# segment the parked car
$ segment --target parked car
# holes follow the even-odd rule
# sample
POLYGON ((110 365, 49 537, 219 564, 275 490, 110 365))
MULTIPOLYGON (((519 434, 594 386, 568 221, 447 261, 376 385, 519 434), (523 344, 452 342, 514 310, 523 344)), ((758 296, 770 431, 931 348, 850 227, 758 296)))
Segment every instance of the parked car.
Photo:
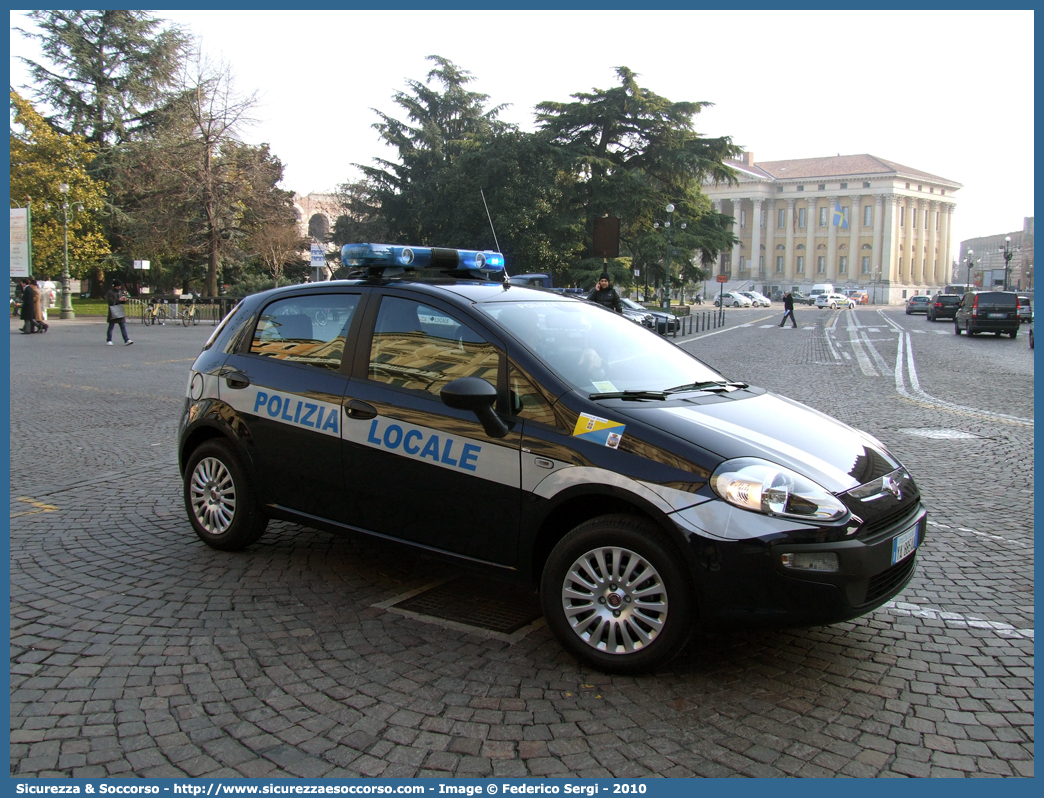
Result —
POLYGON ((623 315, 632 321, 650 329, 655 326, 655 318, 648 310, 638 303, 626 298, 621 299, 623 307, 623 315))
POLYGON ((1018 313, 1020 321, 1024 323, 1032 319, 1032 301, 1028 296, 1022 295, 1018 295, 1018 313))
POLYGON ((817 296, 815 302, 815 306, 820 309, 828 308, 833 309, 841 308, 844 309, 854 309, 856 301, 844 295, 835 293, 824 293, 817 296))
POLYGON ((791 292, 794 303, 797 304, 813 305, 815 301, 814 297, 809 296, 798 290, 796 290, 791 292))
MULTIPOLYGON (((796 402, 725 377, 677 346, 592 303, 496 280, 501 253, 348 243, 340 257, 357 278, 282 287, 248 296, 214 331, 189 370, 178 426, 177 449, 186 515, 197 537, 218 552, 239 551, 259 541, 272 519, 325 529, 315 556, 322 556, 328 534, 374 535, 477 569, 498 580, 537 588, 549 630, 584 667, 629 674, 652 671, 683 650, 695 630, 769 622, 777 626, 820 626, 865 615, 898 595, 913 576, 929 524, 918 486, 905 467, 877 439, 796 402), (317 325, 318 312, 347 319, 344 325, 317 325)), ((346 602, 335 610, 357 625, 359 608, 346 602)), ((235 559, 249 569, 249 553, 235 559)), ((230 559, 215 553, 216 568, 230 559)))
POLYGON ((750 299, 753 307, 771 307, 771 300, 767 297, 755 291, 740 291, 742 292, 737 292, 750 299))
POLYGON ((714 302, 715 306, 734 307, 751 307, 752 303, 750 299, 738 292, 725 292, 720 296, 715 298, 714 302))
POLYGON ((961 299, 960 295, 944 294, 938 294, 930 300, 926 313, 927 320, 933 322, 940 318, 954 318, 961 299))
POLYGON ((625 297, 622 301, 625 313, 629 310, 633 313, 641 313, 650 318, 648 323, 643 322, 643 325, 655 330, 661 334, 667 334, 680 329, 681 322, 678 318, 669 312, 647 308, 625 297))
POLYGON ((963 331, 970 335, 975 335, 981 332, 992 332, 999 336, 1006 332, 1013 340, 1017 336, 1020 324, 1017 295, 1013 292, 984 290, 968 292, 963 296, 954 319, 955 327, 955 334, 960 335, 963 331))
POLYGON ((844 293, 858 305, 869 305, 869 296, 866 291, 859 289, 850 289, 844 293))
POLYGON ((907 300, 905 312, 907 316, 915 313, 923 313, 927 314, 930 297, 927 295, 914 295, 907 300))

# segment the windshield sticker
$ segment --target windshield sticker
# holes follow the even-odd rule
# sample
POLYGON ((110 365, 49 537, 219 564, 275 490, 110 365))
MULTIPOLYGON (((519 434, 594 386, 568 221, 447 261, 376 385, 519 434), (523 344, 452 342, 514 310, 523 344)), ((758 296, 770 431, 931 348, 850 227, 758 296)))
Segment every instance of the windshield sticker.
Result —
POLYGON ((611 381, 594 381, 592 384, 596 392, 603 393, 614 393, 618 391, 611 381))
POLYGON ((585 413, 581 413, 573 430, 573 436, 585 440, 607 446, 614 449, 618 448, 625 428, 624 424, 595 416, 585 413))

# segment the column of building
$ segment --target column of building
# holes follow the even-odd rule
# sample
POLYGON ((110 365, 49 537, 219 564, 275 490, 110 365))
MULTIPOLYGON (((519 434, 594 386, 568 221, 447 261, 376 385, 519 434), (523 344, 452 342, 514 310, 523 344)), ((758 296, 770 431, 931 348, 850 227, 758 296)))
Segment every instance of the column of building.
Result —
POLYGON ((815 199, 807 199, 806 222, 805 267, 803 277, 817 283, 818 278, 815 272, 815 231, 818 220, 816 217, 817 208, 815 199))
POLYGON ((937 217, 939 213, 939 202, 931 199, 928 203, 928 227, 927 244, 928 248, 926 278, 926 282, 931 286, 937 286, 941 285, 940 274, 940 263, 938 249, 938 228, 937 217))
POLYGON ((784 273, 787 281, 791 283, 796 280, 795 235, 795 225, 796 203, 795 199, 786 199, 786 243, 784 269, 784 273))
MULTIPOLYGON (((723 273, 723 255, 720 251, 716 257, 714 263, 714 267, 712 271, 714 275, 721 274, 723 273)), ((711 201, 713 212, 720 214, 722 211, 722 202, 716 199, 711 201)))
POLYGON ((883 233, 885 226, 885 195, 877 194, 874 197, 873 232, 871 258, 871 279, 879 279, 882 274, 882 262, 884 247, 883 233))
POLYGON ((735 242, 732 249, 731 264, 731 279, 738 279, 740 270, 741 242, 742 229, 740 224, 741 220, 741 199, 737 198, 732 200, 734 221, 733 226, 733 234, 735 237, 735 242))
POLYGON ((952 282, 960 282, 960 280, 954 280, 952 273, 952 251, 951 247, 952 227, 952 216, 955 206, 951 203, 941 203, 942 216, 941 220, 942 236, 942 252, 940 257, 942 262, 945 276, 943 284, 948 284, 952 282))
POLYGON ((862 280, 859 271, 861 262, 859 244, 859 231, 862 220, 862 214, 861 197, 857 195, 851 198, 849 209, 849 220, 848 266, 847 277, 853 280, 862 280))
POLYGON ((759 265, 760 261, 761 233, 761 220, 762 198, 753 198, 751 219, 752 228, 751 241, 751 252, 750 256, 751 264, 751 275, 752 279, 760 275, 759 265))
POLYGON ((881 258, 881 268, 880 279, 895 283, 898 279, 897 255, 899 246, 898 224, 899 220, 899 205, 900 199, 897 194, 885 195, 883 235, 881 258))
POLYGON ((765 215, 766 217, 766 238, 765 249, 766 253, 765 276, 768 279, 775 279, 780 275, 776 275, 775 268, 775 256, 774 239, 775 223, 776 225, 775 199, 769 199, 766 203, 765 215))
POLYGON ((833 214, 834 210, 837 206, 839 198, 835 196, 833 197, 828 197, 828 202, 826 218, 828 229, 828 235, 827 250, 825 270, 825 280, 829 282, 834 282, 838 280, 839 274, 836 263, 836 247, 837 243, 836 238, 837 228, 834 224, 833 214))

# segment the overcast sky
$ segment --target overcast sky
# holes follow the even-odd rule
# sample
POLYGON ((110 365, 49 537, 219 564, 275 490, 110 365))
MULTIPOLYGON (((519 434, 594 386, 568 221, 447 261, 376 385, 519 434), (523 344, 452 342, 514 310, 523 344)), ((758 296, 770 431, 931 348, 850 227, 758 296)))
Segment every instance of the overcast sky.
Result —
MULTIPOLYGON (((351 165, 389 156, 373 130, 374 108, 402 118, 391 97, 411 79, 423 80, 431 67, 426 55, 444 56, 476 77, 470 88, 490 96, 490 104, 511 104, 501 118, 532 130, 534 104, 545 100, 568 101, 573 93, 616 85, 615 66, 626 66, 639 74, 639 84, 669 99, 715 103, 696 118, 695 129, 705 136, 727 135, 761 161, 867 153, 962 183, 954 223, 955 240, 1022 229, 1023 217, 1034 215, 1034 19, 1032 11, 711 12, 707 11, 411 11, 156 11, 155 16, 178 23, 200 40, 204 54, 230 63, 241 92, 258 91, 257 124, 243 132, 247 142, 267 142, 286 167, 284 187, 302 194, 326 191, 360 174, 351 165)), ((12 85, 19 88, 28 78, 13 56, 35 55, 29 43, 11 29, 12 85)), ((12 12, 12 27, 27 24, 20 12, 12 12)))

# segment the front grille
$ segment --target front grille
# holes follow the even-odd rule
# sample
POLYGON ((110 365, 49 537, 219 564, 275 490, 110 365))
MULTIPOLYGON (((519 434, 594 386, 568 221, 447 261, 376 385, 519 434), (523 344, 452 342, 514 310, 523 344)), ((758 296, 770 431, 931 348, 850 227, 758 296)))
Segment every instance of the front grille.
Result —
POLYGON ((920 510, 919 496, 915 500, 910 507, 899 508, 894 512, 880 518, 871 520, 858 530, 858 537, 863 540, 870 538, 885 530, 890 530, 894 527, 902 527, 911 524, 920 510))
POLYGON ((916 552, 904 560, 898 563, 872 578, 868 582, 864 604, 870 604, 893 592, 898 586, 902 585, 910 575, 914 567, 916 556, 916 552))

